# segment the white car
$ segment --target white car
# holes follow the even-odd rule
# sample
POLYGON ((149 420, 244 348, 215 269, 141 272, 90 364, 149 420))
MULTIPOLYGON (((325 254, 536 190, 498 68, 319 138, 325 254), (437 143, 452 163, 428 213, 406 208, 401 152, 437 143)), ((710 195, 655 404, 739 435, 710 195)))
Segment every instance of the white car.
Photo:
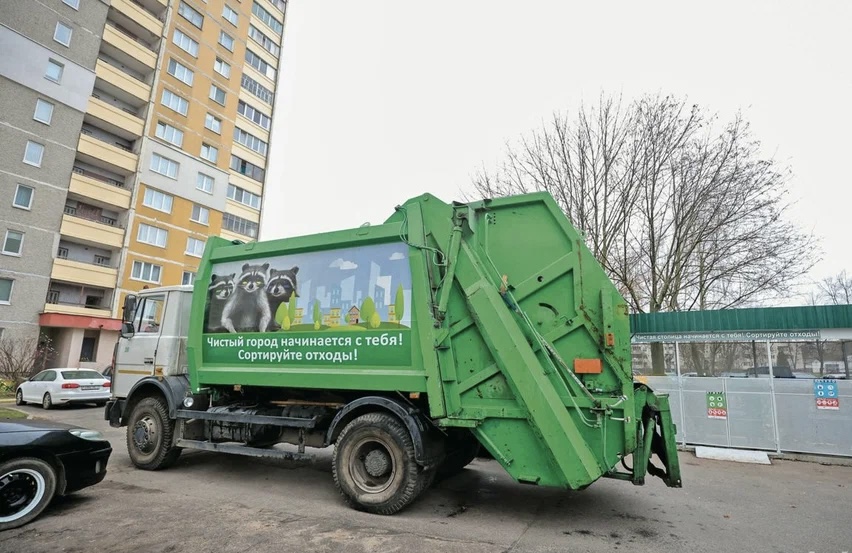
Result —
POLYGON ((56 368, 42 371, 21 384, 16 391, 16 405, 23 405, 29 402, 41 404, 45 410, 55 405, 74 403, 94 403, 100 406, 105 405, 110 396, 110 380, 94 370, 71 368, 56 368))

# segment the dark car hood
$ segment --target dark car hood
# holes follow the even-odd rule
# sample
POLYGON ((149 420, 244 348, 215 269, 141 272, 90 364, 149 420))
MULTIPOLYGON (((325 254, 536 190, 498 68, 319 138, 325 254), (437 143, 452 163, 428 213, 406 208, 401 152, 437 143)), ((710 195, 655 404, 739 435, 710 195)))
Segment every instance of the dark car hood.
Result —
POLYGON ((80 427, 57 422, 44 420, 13 419, 15 420, 0 420, 0 433, 25 432, 39 431, 66 430, 80 427))

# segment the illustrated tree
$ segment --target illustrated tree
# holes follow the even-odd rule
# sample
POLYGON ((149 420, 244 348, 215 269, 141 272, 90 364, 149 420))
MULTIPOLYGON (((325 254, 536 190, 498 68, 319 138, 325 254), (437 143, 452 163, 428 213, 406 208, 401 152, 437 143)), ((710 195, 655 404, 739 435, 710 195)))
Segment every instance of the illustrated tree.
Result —
POLYGON ((288 313, 288 317, 292 325, 296 321, 297 308, 296 297, 291 297, 287 305, 288 313))
POLYGON ((322 315, 319 301, 315 299, 313 306, 313 313, 314 329, 319 330, 322 324, 322 315))
MULTIPOLYGON (((482 170, 473 180, 474 196, 486 198, 542 190, 550 193, 585 239, 587 245, 636 313, 728 308, 755 304, 785 295, 815 263, 815 239, 786 219, 788 169, 761 155, 760 146, 741 114, 722 125, 716 115, 678 98, 647 95, 626 104, 619 98, 603 97, 595 107, 582 106, 574 117, 557 113, 549 123, 509 146, 504 162, 493 171, 482 170)), ((651 344, 653 373, 662 374, 665 367, 662 343, 651 344)))
POLYGON ((374 300, 368 295, 362 302, 360 309, 360 316, 361 320, 370 325, 372 317, 376 312, 374 300))
POLYGON ((404 294, 402 285, 400 284, 397 288, 395 298, 394 306, 396 319, 399 324, 401 322, 405 312, 404 298, 404 294))

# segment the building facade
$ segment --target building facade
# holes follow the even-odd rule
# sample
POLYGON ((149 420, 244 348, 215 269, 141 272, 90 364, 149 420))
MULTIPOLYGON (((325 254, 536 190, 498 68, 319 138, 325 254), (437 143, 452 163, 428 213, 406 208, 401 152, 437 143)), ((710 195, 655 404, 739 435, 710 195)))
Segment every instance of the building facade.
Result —
POLYGON ((8 2, 0 4, 0 50, 14 54, 0 58, 0 106, 0 137, 7 146, 0 156, 0 234, 0 327, 6 338, 47 336, 53 349, 50 365, 103 368, 109 365, 120 327, 120 310, 124 296, 148 286, 192 284, 208 235, 248 241, 257 237, 269 144, 285 9, 284 0, 38 0, 34 2, 8 2))

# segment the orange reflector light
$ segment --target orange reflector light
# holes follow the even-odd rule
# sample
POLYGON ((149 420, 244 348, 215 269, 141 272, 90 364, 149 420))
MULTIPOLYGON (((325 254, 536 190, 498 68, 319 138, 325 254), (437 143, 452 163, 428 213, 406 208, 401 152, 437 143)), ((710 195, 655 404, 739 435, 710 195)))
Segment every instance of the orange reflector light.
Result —
POLYGON ((605 338, 607 347, 614 347, 615 345, 615 338, 613 333, 606 333, 605 338))
POLYGON ((594 358, 596 359, 574 359, 574 372, 577 374, 598 374, 602 373, 602 363, 601 359, 594 358))

